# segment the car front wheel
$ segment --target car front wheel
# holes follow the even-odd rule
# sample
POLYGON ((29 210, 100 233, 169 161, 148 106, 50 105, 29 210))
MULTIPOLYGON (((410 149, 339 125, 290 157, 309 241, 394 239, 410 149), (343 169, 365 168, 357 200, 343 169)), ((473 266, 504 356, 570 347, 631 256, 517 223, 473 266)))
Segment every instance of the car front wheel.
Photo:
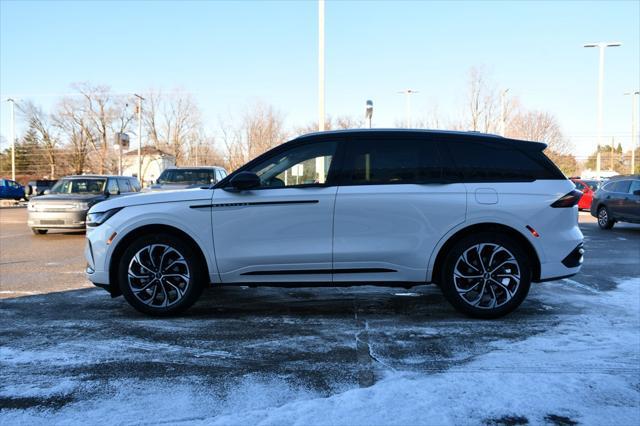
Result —
POLYGON ((515 240, 506 235, 491 233, 480 233, 463 238, 454 245, 446 257, 440 280, 442 290, 445 297, 458 311, 470 316, 480 318, 496 318, 508 314, 517 308, 527 296, 531 281, 531 270, 526 254, 515 240))
POLYGON ((608 230, 612 228, 614 224, 614 222, 612 219, 606 206, 599 207, 597 216, 598 224, 601 229, 608 230))
POLYGON ((129 245, 121 257, 119 263, 118 275, 121 292, 125 298, 136 310, 149 315, 166 316, 183 312, 195 303, 201 294, 204 287, 205 278, 204 267, 193 248, 171 234, 142 236, 129 245))

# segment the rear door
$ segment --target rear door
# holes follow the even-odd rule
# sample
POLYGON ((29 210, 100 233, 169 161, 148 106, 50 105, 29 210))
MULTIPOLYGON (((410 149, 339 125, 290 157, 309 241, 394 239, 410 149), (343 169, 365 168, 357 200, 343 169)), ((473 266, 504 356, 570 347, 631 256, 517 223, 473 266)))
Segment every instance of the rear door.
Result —
POLYGON ((392 281, 425 282, 430 253, 444 233, 464 220, 466 201, 465 186, 460 183, 444 183, 442 179, 442 163, 436 144, 426 136, 391 133, 387 135, 358 135, 347 143, 336 201, 334 223, 333 259, 334 281, 392 281))
POLYGON ((628 193, 623 202, 624 216, 630 220, 635 221, 640 221, 640 180, 635 179, 632 180, 629 188, 628 193))
POLYGON ((607 206, 609 207, 610 211, 614 216, 616 218, 626 217, 627 213, 625 206, 625 202, 629 199, 629 191, 631 184, 631 180, 619 180, 612 182, 608 188, 611 187, 610 193, 607 194, 608 198, 607 206))

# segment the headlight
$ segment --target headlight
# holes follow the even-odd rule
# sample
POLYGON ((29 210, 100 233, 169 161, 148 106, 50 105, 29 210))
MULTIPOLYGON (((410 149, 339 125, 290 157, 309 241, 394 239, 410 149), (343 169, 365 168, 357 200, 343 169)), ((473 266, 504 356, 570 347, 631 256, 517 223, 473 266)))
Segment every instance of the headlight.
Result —
POLYGON ((116 208, 102 212, 93 212, 88 214, 86 220, 86 227, 96 227, 102 224, 115 214, 123 208, 116 208))
POLYGON ((91 203, 85 202, 77 202, 73 204, 73 209, 76 210, 87 210, 91 207, 91 203))
POLYGON ((28 211, 37 211, 37 208, 35 203, 31 202, 27 204, 27 207, 28 211))

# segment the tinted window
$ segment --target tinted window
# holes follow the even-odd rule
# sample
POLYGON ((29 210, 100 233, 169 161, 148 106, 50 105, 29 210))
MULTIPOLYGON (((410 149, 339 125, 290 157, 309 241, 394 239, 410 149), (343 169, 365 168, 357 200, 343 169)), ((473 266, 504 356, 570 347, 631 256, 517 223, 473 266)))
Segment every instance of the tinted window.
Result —
POLYGON ((640 190, 640 180, 634 180, 630 182, 632 183, 631 184, 629 189, 629 193, 632 194, 636 191, 640 190))
POLYGON ((141 190, 141 186, 139 182, 136 178, 133 178, 128 181, 133 189, 134 192, 140 192, 141 190))
POLYGON ((609 190, 613 192, 624 193, 628 193, 629 189, 630 189, 631 181, 629 180, 619 180, 621 181, 612 182, 612 189, 609 190))
POLYGON ((133 192, 133 188, 131 187, 128 179, 124 178, 118 178, 118 185, 119 187, 121 192, 133 192))
POLYGON ((551 161, 546 158, 542 152, 531 150, 522 150, 499 141, 484 140, 480 139, 472 140, 462 138, 458 139, 451 138, 442 141, 442 147, 448 151, 455 168, 447 168, 445 172, 447 177, 473 182, 492 181, 530 181, 538 179, 564 179, 564 176, 551 161))
POLYGON ((108 182, 107 187, 107 191, 111 194, 117 194, 120 189, 117 183, 116 179, 109 179, 108 182))
POLYGON ((158 184, 184 184, 193 185, 197 184, 208 185, 215 179, 214 171, 210 169, 167 169, 161 173, 158 179, 158 184))
POLYGON ((581 191, 584 191, 585 187, 581 182, 577 181, 574 182, 574 183, 577 189, 581 191))
POLYGON ((343 169, 343 180, 345 184, 400 184, 423 183, 440 179, 442 174, 442 167, 435 143, 417 138, 396 137, 390 136, 383 138, 365 138, 352 140, 347 147, 343 169))
POLYGON ((250 170, 257 174, 261 182, 261 187, 290 187, 322 184, 326 182, 336 149, 336 142, 323 142, 301 145, 281 152, 253 166, 250 170))

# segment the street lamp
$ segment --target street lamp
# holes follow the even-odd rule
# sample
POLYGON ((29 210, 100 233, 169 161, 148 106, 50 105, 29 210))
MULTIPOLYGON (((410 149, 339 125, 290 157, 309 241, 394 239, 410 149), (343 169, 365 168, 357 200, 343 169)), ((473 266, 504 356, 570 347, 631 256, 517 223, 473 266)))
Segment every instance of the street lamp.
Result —
POLYGON ((372 100, 367 100, 366 102, 366 106, 365 117, 368 121, 369 125, 369 129, 370 128, 373 126, 371 124, 372 120, 373 108, 373 104, 372 100))
POLYGON ((11 132, 10 130, 11 146, 11 159, 12 175, 12 179, 14 182, 16 178, 15 175, 15 137, 16 139, 15 132, 15 99, 9 98, 6 100, 11 104, 10 115, 10 126, 11 132))
POLYGON ((325 47, 325 0, 319 0, 318 3, 318 131, 325 131, 325 57, 324 53, 325 47))
POLYGON ((637 102, 640 91, 634 91, 632 92, 624 93, 624 95, 630 95, 632 102, 632 131, 631 136, 632 142, 631 147, 631 170, 630 174, 635 174, 635 151, 638 145, 637 139, 638 123, 638 115, 637 102))
POLYGON ((587 43, 582 47, 589 48, 599 48, 599 69, 598 92, 598 105, 597 128, 597 141, 598 147, 596 160, 596 164, 598 179, 600 176, 600 164, 601 156, 599 150, 602 140, 603 114, 603 92, 604 70, 604 53, 606 47, 618 47, 622 45, 620 42, 599 42, 595 43, 587 43))
POLYGON ((406 127, 410 129, 411 123, 411 102, 410 98, 412 94, 420 93, 418 91, 411 89, 407 89, 397 92, 397 93, 401 94, 405 94, 406 98, 406 127))

